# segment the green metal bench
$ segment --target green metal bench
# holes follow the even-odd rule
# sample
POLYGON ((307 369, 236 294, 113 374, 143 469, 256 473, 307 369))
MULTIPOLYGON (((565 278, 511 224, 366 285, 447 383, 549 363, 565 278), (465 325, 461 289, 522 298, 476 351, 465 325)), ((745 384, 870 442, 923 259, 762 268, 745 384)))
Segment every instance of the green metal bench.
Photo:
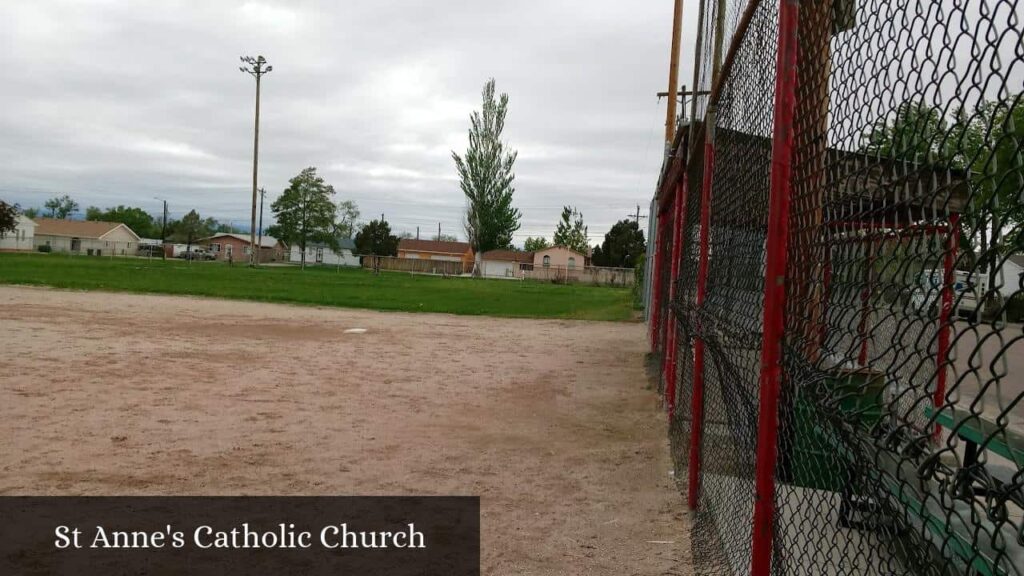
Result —
POLYGON ((976 464, 979 451, 986 450, 996 453, 1013 463, 1019 468, 1024 467, 1024 434, 1000 425, 994 420, 982 414, 975 414, 963 408, 952 406, 944 407, 937 412, 931 405, 924 410, 927 416, 965 441, 964 468, 976 464))
MULTIPOLYGON (((888 492, 888 496, 878 495, 909 513, 907 517, 920 535, 932 544, 936 551, 965 573, 992 576, 1024 574, 1024 546, 1012 524, 1004 522, 997 525, 978 513, 977 505, 968 498, 952 499, 943 494, 938 482, 922 478, 918 467, 923 457, 905 457, 893 450, 878 450, 871 435, 875 427, 884 425, 882 395, 884 375, 866 369, 834 371, 825 382, 837 404, 829 410, 842 417, 849 435, 851 426, 863 449, 872 450, 873 466, 865 466, 858 455, 846 445, 826 416, 810 399, 797 399, 792 412, 794 435, 790 457, 805 464, 796 468, 784 480, 799 486, 842 493, 840 524, 846 528, 871 529, 878 523, 850 520, 858 509, 878 511, 878 503, 860 503, 850 491, 850 474, 869 474, 876 485, 882 485, 888 492)), ((952 431, 965 441, 966 451, 962 470, 976 470, 980 450, 989 450, 1016 464, 1017 471, 1024 466, 1024 436, 992 421, 959 409, 945 407, 936 414, 933 408, 926 409, 928 418, 952 431)), ((1024 500, 1012 499, 1023 508, 1024 500)), ((979 494, 976 487, 970 496, 979 494)))

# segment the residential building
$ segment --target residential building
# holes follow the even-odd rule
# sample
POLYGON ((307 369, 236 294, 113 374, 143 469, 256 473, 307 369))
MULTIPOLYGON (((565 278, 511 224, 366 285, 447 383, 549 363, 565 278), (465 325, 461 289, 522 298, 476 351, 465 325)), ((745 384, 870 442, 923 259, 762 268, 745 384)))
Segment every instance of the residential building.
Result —
POLYGON ((14 231, 0 235, 0 251, 31 251, 33 248, 34 236, 37 225, 32 219, 20 214, 16 218, 16 226, 14 231))
MULTIPOLYGON (((354 254, 355 244, 351 238, 337 238, 338 249, 334 249, 330 246, 322 243, 309 243, 306 248, 305 261, 307 265, 314 264, 337 266, 360 266, 359 257, 354 254)), ((293 263, 301 263, 303 254, 300 247, 293 244, 290 248, 288 260, 293 263)))
POLYGON ((86 221, 46 218, 36 218, 33 243, 36 249, 42 250, 100 256, 113 255, 136 255, 140 237, 124 223, 97 221, 86 221))
POLYGON ((418 259, 462 262, 464 266, 469 267, 473 266, 474 254, 469 242, 405 239, 401 239, 398 248, 398 257, 408 259, 418 259))
POLYGON ((1002 268, 1003 275, 1000 279, 1003 285, 1001 291, 1005 297, 1012 297, 1015 293, 1020 291, 1024 285, 1024 254, 1016 254, 1008 257, 1002 268))
POLYGON ((534 260, 534 253, 511 250, 493 250, 482 253, 481 274, 486 277, 503 278, 517 278, 522 276, 523 266, 532 267, 534 260))
POLYGON ((567 271, 581 270, 588 264, 586 255, 562 246, 554 246, 533 253, 533 261, 534 269, 551 268, 569 270, 567 271))
MULTIPOLYGON (((250 236, 245 234, 225 233, 217 233, 210 237, 197 240, 195 244, 204 248, 214 255, 216 260, 239 262, 249 262, 251 250, 250 243, 250 236)), ((263 235, 260 247, 259 262, 274 262, 286 260, 287 248, 284 243, 270 236, 263 235)), ((257 241, 261 241, 258 236, 257 241)))

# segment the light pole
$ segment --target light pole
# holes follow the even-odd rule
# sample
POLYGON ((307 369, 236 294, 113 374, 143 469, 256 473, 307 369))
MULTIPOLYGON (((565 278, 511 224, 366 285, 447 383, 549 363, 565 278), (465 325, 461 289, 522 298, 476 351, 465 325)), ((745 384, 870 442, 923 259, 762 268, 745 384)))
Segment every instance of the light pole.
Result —
POLYGON ((164 244, 166 244, 166 233, 168 217, 168 202, 164 199, 155 197, 153 198, 162 201, 163 205, 163 214, 161 233, 161 252, 162 260, 166 260, 166 250, 164 244))
POLYGON ((239 70, 248 73, 256 79, 256 92, 255 115, 253 173, 252 186, 252 202, 250 236, 250 266, 256 266, 257 262, 258 246, 256 246, 256 217, 258 165, 259 132, 260 96, 261 76, 272 71, 272 66, 267 65, 264 57, 260 55, 255 58, 245 56, 240 58, 245 66, 240 66, 239 70))
POLYGON ((263 214, 263 209, 265 194, 265 189, 260 187, 259 192, 260 201, 259 204, 259 217, 256 262, 259 263, 259 252, 262 247, 262 240, 263 228, 262 224, 263 214))

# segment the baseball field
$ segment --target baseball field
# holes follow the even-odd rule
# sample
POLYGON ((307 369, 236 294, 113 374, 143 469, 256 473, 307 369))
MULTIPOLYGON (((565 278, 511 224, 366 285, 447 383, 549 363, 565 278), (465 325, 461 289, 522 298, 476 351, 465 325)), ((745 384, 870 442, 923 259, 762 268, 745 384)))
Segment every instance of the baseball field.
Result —
MULTIPOLYGON (((667 453, 664 417, 644 375, 645 329, 643 323, 487 317, 479 314, 505 304, 481 302, 450 304, 468 315, 371 311, 315 305, 295 305, 213 298, 124 293, 122 286, 86 286, 73 268, 60 276, 65 288, 105 288, 91 291, 0 285, 0 432, 6 449, 0 455, 0 494, 122 495, 349 495, 480 495, 484 574, 672 574, 689 545, 683 539, 681 509, 667 453)), ((608 288, 592 288, 610 302, 587 309, 585 296, 575 309, 544 302, 524 305, 531 315, 582 317, 626 314, 616 302, 628 298, 608 288)), ((0 278, 12 281, 8 258, 0 262, 0 278)), ((232 290, 234 285, 213 283, 211 290, 232 290)), ((424 297, 424 309, 440 307, 424 297)))

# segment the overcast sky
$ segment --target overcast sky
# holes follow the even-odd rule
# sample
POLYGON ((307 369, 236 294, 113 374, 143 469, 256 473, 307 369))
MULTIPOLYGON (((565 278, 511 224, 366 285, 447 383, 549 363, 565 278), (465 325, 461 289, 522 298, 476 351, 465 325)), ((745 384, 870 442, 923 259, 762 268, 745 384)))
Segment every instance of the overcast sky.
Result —
MULTIPOLYGON (((655 93, 666 89, 672 1, 555 0, 487 2, 477 0, 302 2, 152 2, 35 0, 0 4, 0 198, 35 207, 53 195, 69 193, 82 206, 138 205, 156 214, 164 197, 176 217, 193 208, 206 215, 241 224, 248 221, 251 185, 254 79, 238 70, 240 55, 263 54, 275 69, 264 78, 261 110, 260 183, 268 189, 268 204, 303 167, 316 165, 342 198, 357 201, 365 221, 384 213, 395 230, 434 234, 440 221, 444 232, 465 236, 460 223, 464 204, 449 151, 465 149, 469 113, 479 107, 481 86, 491 76, 511 98, 505 138, 519 153, 515 198, 523 217, 517 244, 528 235, 552 235, 562 204, 576 205, 584 214, 593 242, 640 203, 645 212, 660 166, 665 102, 657 103, 655 93)), ((688 18, 696 15, 695 1, 687 1, 688 18)), ((692 70, 686 57, 682 78, 692 70)))

